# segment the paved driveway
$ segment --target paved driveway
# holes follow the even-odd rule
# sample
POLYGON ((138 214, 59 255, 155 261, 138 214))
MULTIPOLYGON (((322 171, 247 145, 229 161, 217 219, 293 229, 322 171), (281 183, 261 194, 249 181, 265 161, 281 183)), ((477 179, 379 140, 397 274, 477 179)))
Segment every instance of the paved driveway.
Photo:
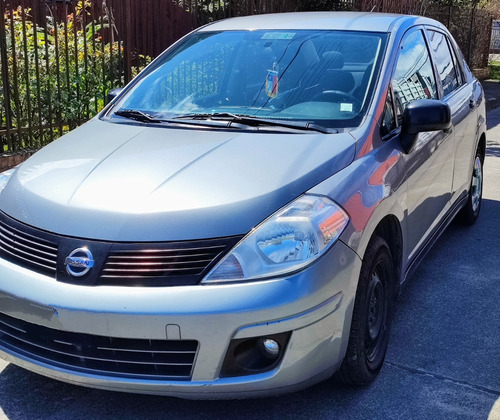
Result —
POLYGON ((231 418, 262 419, 322 419, 345 418, 368 419, 500 419, 500 107, 488 113, 489 133, 485 173, 486 177, 482 213, 475 226, 468 228, 452 225, 433 248, 408 284, 399 300, 386 363, 375 384, 365 389, 345 388, 328 381, 301 392, 277 398, 241 401, 186 401, 169 398, 124 394, 87 389, 61 383, 35 375, 0 360, 0 418, 15 419, 171 419, 222 419, 231 418))

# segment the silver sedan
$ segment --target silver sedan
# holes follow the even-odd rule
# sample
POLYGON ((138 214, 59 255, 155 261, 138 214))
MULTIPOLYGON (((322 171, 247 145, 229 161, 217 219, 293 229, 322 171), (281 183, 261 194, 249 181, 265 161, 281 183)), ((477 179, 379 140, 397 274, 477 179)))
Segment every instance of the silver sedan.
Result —
POLYGON ((0 175, 0 357, 35 372, 70 383, 103 389, 194 398, 230 398, 276 394, 298 389, 329 378, 360 385, 372 382, 382 367, 387 347, 395 301, 401 286, 453 218, 472 225, 480 213, 486 124, 483 92, 445 26, 422 17, 359 13, 320 12, 254 16, 223 20, 196 30, 169 48, 117 95, 97 117, 39 151, 21 166, 0 175))

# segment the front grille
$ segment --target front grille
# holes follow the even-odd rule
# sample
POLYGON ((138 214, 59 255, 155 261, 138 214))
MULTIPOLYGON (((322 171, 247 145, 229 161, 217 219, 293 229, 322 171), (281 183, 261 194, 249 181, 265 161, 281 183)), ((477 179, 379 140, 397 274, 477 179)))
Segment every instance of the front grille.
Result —
POLYGON ((116 243, 111 245, 105 255, 100 272, 95 284, 117 286, 158 286, 191 285, 198 284, 209 271, 242 237, 229 237, 231 238, 210 239, 195 241, 167 242, 163 243, 116 243))
POLYGON ((226 245, 217 245, 219 246, 198 247, 178 249, 149 249, 112 252, 109 254, 105 265, 101 274, 101 279, 116 279, 141 278, 169 276, 200 275, 207 267, 226 247, 226 245))
POLYGON ((202 279, 243 236, 238 236, 209 239, 163 242, 107 242, 59 235, 32 227, 19 222, 0 212, 0 257, 30 270, 53 277, 62 282, 88 286, 106 285, 111 286, 129 286, 156 287, 190 285, 198 284, 202 279), (70 253, 79 248, 87 248, 93 254, 94 266, 88 273, 81 277, 73 277, 66 269, 65 262, 70 253))
POLYGON ((67 332, 52 329, 25 322, 0 313, 0 346, 7 350, 53 366, 98 375, 102 375, 141 379, 172 380, 190 380, 199 342, 192 340, 159 340, 115 338, 67 332))
POLYGON ((38 237, 22 231, 1 221, 0 222, 0 256, 5 259, 31 269, 37 272, 55 277, 57 262, 57 258, 58 248, 56 244, 38 237))

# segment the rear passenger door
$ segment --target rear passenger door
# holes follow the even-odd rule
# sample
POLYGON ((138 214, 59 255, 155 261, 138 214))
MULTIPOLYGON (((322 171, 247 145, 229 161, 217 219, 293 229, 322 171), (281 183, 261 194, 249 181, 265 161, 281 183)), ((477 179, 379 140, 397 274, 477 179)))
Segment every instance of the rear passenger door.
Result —
POLYGON ((450 106, 454 133, 453 148, 454 172, 452 186, 452 203, 460 196, 465 194, 469 187, 470 175, 471 156, 474 152, 477 122, 477 110, 473 94, 473 85, 466 82, 464 70, 459 63, 452 43, 447 34, 435 28, 427 27, 427 33, 432 54, 441 88, 440 98, 450 106))

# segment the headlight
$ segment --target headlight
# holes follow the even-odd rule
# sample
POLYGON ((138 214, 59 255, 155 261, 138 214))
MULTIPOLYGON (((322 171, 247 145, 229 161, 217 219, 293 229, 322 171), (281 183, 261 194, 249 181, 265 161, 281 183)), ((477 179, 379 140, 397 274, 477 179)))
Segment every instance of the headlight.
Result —
POLYGON ((0 193, 1 193, 7 184, 10 178, 17 168, 17 167, 10 169, 1 173, 0 174, 0 193))
POLYGON ((347 214, 337 205, 325 196, 303 195, 274 214, 254 229, 234 247, 232 251, 221 260, 204 279, 202 283, 213 283, 262 279, 290 273, 301 269, 310 264, 319 257, 337 240, 349 221, 347 214))

